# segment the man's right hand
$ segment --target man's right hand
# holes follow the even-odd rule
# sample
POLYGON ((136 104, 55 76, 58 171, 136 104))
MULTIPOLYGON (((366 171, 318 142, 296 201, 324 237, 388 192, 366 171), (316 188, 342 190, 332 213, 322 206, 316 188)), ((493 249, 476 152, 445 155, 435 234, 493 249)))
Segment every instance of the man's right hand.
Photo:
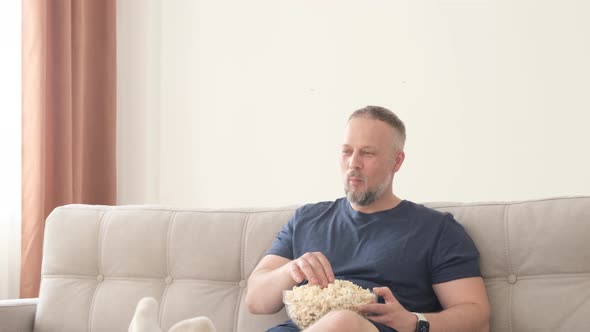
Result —
POLYGON ((289 269, 291 276, 295 282, 300 283, 304 280, 307 279, 310 285, 319 285, 322 287, 327 287, 329 283, 334 282, 335 279, 333 271, 330 263, 326 256, 320 252, 308 252, 289 263, 289 269))
POLYGON ((280 311, 283 306, 282 295, 284 290, 292 289, 296 285, 307 279, 310 284, 325 287, 335 279, 331 265, 326 257, 321 252, 309 252, 294 260, 290 260, 280 256, 270 254, 263 257, 249 277, 246 298, 246 303, 250 312, 254 314, 272 314, 280 311))

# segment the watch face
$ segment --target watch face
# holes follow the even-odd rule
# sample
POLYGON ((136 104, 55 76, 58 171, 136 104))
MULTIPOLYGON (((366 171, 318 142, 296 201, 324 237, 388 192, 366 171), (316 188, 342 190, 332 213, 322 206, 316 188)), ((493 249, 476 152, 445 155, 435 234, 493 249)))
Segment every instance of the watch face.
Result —
POLYGON ((429 332, 429 322, 427 321, 418 321, 417 324, 416 332, 429 332))

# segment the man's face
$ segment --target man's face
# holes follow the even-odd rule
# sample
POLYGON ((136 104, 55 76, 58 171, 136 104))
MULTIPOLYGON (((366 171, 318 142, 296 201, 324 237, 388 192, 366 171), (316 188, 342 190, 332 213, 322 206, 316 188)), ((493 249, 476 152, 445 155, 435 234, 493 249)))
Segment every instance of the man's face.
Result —
POLYGON ((350 119, 345 129, 345 134, 341 157, 341 169, 343 177, 345 190, 348 199, 351 203, 363 206, 369 205, 377 200, 387 191, 391 192, 393 175, 399 168, 396 157, 398 153, 395 147, 396 135, 393 128, 383 121, 362 117, 350 119))

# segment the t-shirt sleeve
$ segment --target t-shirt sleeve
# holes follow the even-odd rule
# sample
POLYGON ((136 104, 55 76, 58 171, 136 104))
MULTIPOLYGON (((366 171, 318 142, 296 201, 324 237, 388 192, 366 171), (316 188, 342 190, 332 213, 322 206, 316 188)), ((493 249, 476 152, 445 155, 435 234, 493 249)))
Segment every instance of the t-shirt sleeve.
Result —
POLYGON ((301 208, 298 208, 295 212, 289 221, 282 228, 278 233, 272 243, 271 247, 267 250, 266 255, 272 254, 284 257, 288 259, 294 259, 293 246, 293 230, 296 222, 299 217, 301 208))
POLYGON ((435 284, 463 278, 481 276, 479 265, 479 253, 474 243, 461 224, 456 221, 451 214, 446 214, 440 232, 438 240, 434 248, 432 260, 432 283, 435 284))

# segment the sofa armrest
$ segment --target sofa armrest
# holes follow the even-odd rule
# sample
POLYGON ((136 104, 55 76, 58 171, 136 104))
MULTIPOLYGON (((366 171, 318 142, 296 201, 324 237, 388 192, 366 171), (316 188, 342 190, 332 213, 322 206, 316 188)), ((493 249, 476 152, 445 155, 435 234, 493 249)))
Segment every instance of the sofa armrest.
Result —
POLYGON ((36 297, 32 299, 0 300, 0 327, 2 332, 33 332, 35 314, 38 300, 36 297))

